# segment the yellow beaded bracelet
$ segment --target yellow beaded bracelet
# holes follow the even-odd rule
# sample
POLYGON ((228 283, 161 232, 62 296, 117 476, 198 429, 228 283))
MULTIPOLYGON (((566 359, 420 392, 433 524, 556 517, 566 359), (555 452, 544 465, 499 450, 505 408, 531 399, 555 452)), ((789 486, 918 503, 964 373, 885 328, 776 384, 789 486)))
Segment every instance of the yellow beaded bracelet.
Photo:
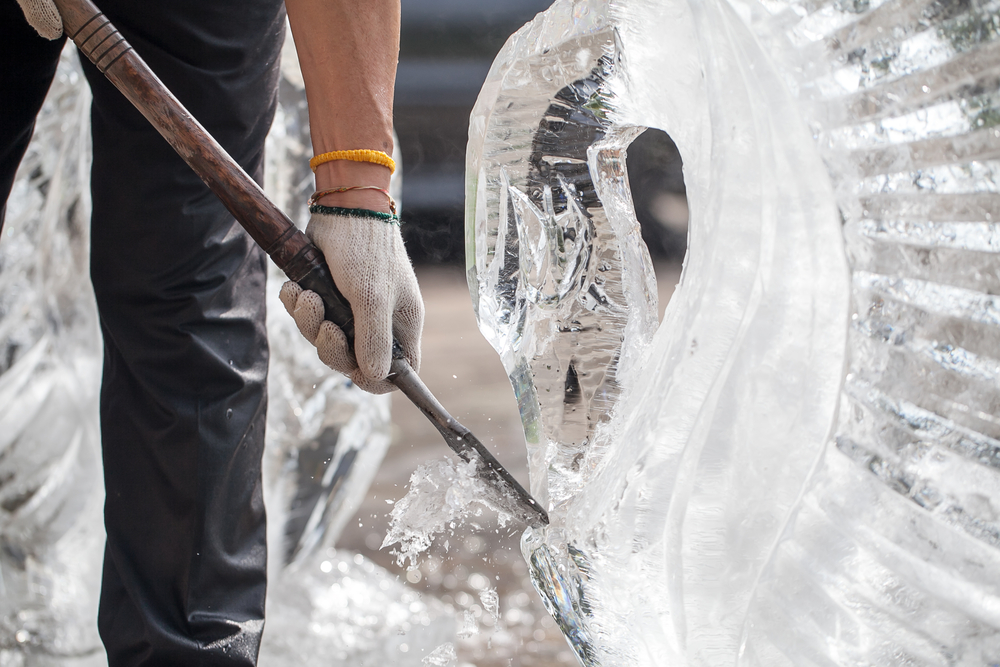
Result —
POLYGON ((395 161, 385 152, 367 149, 357 149, 355 150, 342 150, 327 152, 313 157, 309 163, 313 172, 315 172, 318 166, 327 162, 338 160, 346 160, 372 163, 387 167, 393 174, 395 170, 395 161))

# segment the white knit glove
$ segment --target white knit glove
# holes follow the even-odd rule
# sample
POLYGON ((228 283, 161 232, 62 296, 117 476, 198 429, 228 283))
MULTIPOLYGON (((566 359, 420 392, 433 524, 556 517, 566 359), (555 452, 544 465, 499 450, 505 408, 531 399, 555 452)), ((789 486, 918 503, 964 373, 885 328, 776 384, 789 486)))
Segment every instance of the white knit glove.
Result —
POLYGON ((420 370, 420 341, 423 323, 424 307, 417 282, 397 225, 375 218, 313 213, 305 233, 325 256, 336 285, 350 304, 355 318, 354 355, 350 353, 344 333, 337 325, 323 319, 324 310, 321 298, 315 292, 302 290, 297 283, 289 281, 283 285, 279 296, 286 309, 293 317, 301 333, 317 347, 319 358, 330 367, 349 376, 356 385, 371 393, 380 394, 394 390, 395 386, 384 379, 390 373, 392 337, 398 341, 411 367, 420 370))
POLYGON ((43 37, 50 40, 54 40, 63 35, 63 26, 61 16, 52 0, 17 0, 29 24, 43 37))

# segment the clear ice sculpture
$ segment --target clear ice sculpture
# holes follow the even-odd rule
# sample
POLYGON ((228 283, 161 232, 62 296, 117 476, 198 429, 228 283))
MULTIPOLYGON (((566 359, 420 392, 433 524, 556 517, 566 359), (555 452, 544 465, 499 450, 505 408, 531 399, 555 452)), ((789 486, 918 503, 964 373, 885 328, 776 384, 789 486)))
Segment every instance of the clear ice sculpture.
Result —
MULTIPOLYGON (((4 667, 96 666, 107 663, 95 626, 104 542, 98 403, 101 362, 100 332, 88 272, 89 243, 90 97, 72 46, 65 50, 9 199, 0 244, 0 664, 4 667)), ((363 556, 333 549, 336 538, 359 504, 389 444, 389 401, 361 391, 321 364, 275 296, 283 279, 275 269, 268 284, 268 330, 271 347, 268 423, 264 467, 269 526, 269 578, 268 621, 260 662, 261 666, 328 664, 334 655, 342 665, 372 664, 392 655, 400 665, 416 665, 437 646, 455 638, 454 614, 435 600, 420 597, 363 556)), ((304 94, 293 49, 285 49, 277 119, 268 140, 267 191, 296 220, 306 220, 305 204, 311 182, 305 155, 308 146, 304 94)))
POLYGON ((583 665, 984 665, 1000 663, 1000 317, 997 304, 1000 197, 1000 3, 875 0, 800 1, 559 0, 510 38, 494 63, 471 117, 467 165, 467 260, 470 289, 482 331, 498 351, 513 383, 524 423, 533 493, 550 505, 551 527, 526 532, 521 544, 536 587, 583 665), (689 244, 682 277, 657 330, 651 268, 631 207, 624 155, 631 140, 648 126, 668 132, 681 152, 690 211, 689 244))

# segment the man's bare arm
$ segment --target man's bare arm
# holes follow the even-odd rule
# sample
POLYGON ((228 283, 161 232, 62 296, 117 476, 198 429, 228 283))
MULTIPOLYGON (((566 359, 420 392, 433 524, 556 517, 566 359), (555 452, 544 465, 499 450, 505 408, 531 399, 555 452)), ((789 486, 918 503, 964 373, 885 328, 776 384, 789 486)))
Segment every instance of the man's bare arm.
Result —
MULTIPOLYGON (((392 131, 393 90, 399 51, 400 0, 285 0, 306 87, 313 147, 315 154, 334 150, 367 149, 381 150, 391 155, 393 150, 392 131)), ((371 185, 388 189, 390 170, 378 165, 339 160, 319 165, 316 174, 317 189, 356 185, 371 185)), ((321 202, 330 205, 388 211, 388 200, 378 192, 361 190, 329 195, 321 202)))

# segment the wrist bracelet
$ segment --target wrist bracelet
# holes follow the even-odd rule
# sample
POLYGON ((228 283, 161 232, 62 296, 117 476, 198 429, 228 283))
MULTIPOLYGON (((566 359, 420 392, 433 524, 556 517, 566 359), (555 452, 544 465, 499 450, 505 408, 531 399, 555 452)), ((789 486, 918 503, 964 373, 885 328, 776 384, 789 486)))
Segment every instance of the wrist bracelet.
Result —
POLYGON ((338 160, 347 160, 359 162, 367 162, 387 167, 390 171, 390 173, 394 173, 396 165, 393 159, 386 152, 367 149, 356 149, 354 150, 342 150, 327 152, 313 157, 309 162, 312 171, 315 172, 318 166, 327 162, 338 160))
POLYGON ((320 199, 329 194, 346 192, 353 190, 374 190, 382 193, 388 198, 390 210, 393 215, 397 215, 396 204, 393 198, 390 194, 388 190, 374 186, 348 186, 342 187, 332 188, 314 192, 309 198, 308 203, 310 207, 318 203, 320 199))
POLYGON ((375 219, 388 224, 401 225, 400 219, 398 215, 374 211, 368 209, 335 207, 318 204, 311 204, 308 211, 313 214, 318 214, 337 215, 346 217, 365 218, 375 219))

